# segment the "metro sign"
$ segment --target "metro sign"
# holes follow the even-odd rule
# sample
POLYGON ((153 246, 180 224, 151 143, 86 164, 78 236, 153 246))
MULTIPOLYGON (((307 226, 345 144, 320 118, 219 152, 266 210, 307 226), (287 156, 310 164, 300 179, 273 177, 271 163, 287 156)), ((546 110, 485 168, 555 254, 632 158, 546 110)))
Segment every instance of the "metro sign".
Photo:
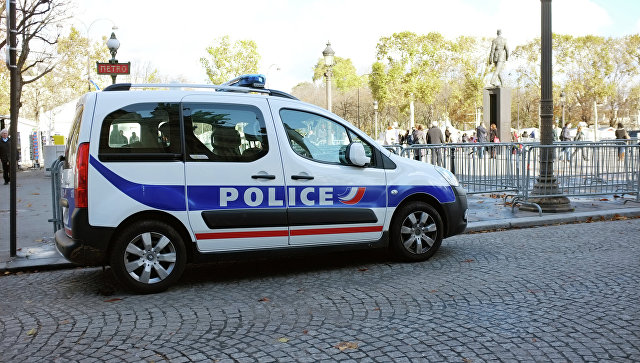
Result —
POLYGON ((97 62, 97 74, 107 75, 130 74, 130 62, 124 63, 101 63, 97 62))

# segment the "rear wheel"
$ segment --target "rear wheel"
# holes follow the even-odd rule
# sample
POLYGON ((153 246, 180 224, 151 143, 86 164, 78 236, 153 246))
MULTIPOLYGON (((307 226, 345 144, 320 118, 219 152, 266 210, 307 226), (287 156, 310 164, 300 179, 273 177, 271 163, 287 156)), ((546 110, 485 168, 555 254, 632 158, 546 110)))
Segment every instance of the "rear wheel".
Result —
POLYGON ((443 237, 443 222, 438 212, 429 204, 422 202, 412 202, 403 206, 397 211, 391 226, 391 248, 397 258, 407 261, 424 261, 431 257, 440 247, 443 237))
POLYGON ((158 221, 144 221, 132 225, 124 229, 115 242, 114 248, 111 255, 110 265, 118 280, 129 290, 140 293, 154 293, 164 291, 179 279, 183 272, 186 264, 186 250, 183 240, 177 231, 165 223, 158 221))

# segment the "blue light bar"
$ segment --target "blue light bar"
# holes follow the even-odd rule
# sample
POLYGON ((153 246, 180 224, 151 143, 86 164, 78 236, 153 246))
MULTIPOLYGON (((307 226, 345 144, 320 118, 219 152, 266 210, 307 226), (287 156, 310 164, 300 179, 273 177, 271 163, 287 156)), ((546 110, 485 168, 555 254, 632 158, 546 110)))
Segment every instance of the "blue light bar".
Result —
POLYGON ((235 86, 242 87, 261 88, 265 88, 266 78, 263 74, 247 74, 246 75, 242 75, 230 81, 226 82, 221 85, 226 86, 235 86))

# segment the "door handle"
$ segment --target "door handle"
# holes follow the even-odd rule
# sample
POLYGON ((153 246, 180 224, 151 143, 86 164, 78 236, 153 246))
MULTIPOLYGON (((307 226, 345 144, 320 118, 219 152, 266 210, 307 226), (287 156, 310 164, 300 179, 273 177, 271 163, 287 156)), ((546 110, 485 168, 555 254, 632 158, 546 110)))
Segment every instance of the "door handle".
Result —
POLYGON ((271 180, 276 179, 276 177, 275 175, 265 174, 259 174, 255 175, 252 175, 251 178, 254 179, 266 179, 271 180))
POLYGON ((292 174, 291 179, 296 180, 313 180, 314 178, 313 176, 305 175, 293 175, 292 174))

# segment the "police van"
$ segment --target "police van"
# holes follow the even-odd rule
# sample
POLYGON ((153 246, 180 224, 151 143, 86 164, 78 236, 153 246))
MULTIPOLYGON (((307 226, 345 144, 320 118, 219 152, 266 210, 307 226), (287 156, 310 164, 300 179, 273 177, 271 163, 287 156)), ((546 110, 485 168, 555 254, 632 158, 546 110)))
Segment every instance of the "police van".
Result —
POLYGON ((62 181, 63 228, 55 234, 57 250, 69 261, 86 266, 109 265, 120 283, 129 290, 144 293, 162 292, 179 279, 187 263, 235 252, 280 250, 314 247, 386 247, 397 257, 406 261, 424 261, 436 252, 444 238, 463 232, 467 223, 467 196, 454 175, 444 168, 398 156, 381 147, 363 132, 327 110, 300 101, 286 93, 265 88, 263 75, 246 75, 219 86, 209 85, 115 84, 99 92, 87 93, 79 100, 66 150, 62 181))

